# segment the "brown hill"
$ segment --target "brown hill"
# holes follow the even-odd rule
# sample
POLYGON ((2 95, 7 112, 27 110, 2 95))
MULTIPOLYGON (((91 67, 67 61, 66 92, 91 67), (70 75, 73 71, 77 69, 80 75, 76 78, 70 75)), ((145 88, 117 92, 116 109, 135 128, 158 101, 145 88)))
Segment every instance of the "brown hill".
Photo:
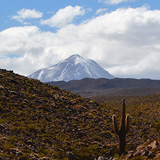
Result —
POLYGON ((99 79, 94 79, 84 78, 86 79, 79 80, 75 80, 67 82, 61 81, 53 82, 49 82, 47 83, 53 86, 57 86, 61 88, 61 89, 65 89, 81 95, 85 97, 90 97, 102 95, 110 95, 114 96, 119 95, 139 95, 139 96, 152 94, 155 93, 160 92, 160 80, 142 79, 120 79, 122 78, 108 79, 101 78, 99 79))
MULTIPOLYGON (((0 149, 0 159, 9 160, 38 160, 43 159, 60 160, 92 160, 102 155, 107 159, 112 159, 117 151, 117 137, 113 132, 111 115, 116 114, 119 120, 120 117, 122 98, 126 98, 127 113, 129 113, 131 118, 130 131, 127 137, 127 151, 131 150, 135 150, 138 145, 142 144, 148 140, 152 141, 158 139, 160 126, 159 124, 160 118, 159 114, 160 108, 160 94, 155 94, 150 96, 138 97, 101 97, 96 100, 105 104, 101 105, 88 99, 60 89, 57 87, 52 87, 48 84, 44 84, 37 80, 30 79, 13 73, 12 71, 0 70, 0 149)), ((152 153, 156 155, 159 152, 155 149, 152 153)))
POLYGON ((96 103, 94 103, 88 99, 85 99, 80 96, 61 90, 57 87, 52 87, 47 84, 44 84, 37 80, 33 80, 13 73, 12 71, 0 70, 0 114, 0 154, 5 160, 10 159, 29 159, 40 158, 45 156, 51 159, 73 159, 77 160, 84 159, 88 160, 103 154, 109 155, 111 146, 107 146, 110 142, 110 138, 114 140, 114 136, 110 129, 112 124, 111 123, 110 111, 106 110, 96 103))

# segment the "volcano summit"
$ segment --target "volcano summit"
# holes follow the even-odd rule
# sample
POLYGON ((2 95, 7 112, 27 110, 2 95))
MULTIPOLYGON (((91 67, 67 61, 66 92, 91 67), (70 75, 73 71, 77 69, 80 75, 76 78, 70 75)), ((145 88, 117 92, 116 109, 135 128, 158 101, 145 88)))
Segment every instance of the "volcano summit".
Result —
POLYGON ((110 79, 115 78, 104 69, 100 66, 94 61, 90 59, 86 59, 82 57, 79 55, 75 54, 64 60, 54 65, 47 68, 44 68, 37 71, 28 76, 30 78, 38 79, 43 82, 58 81, 62 81, 79 80, 85 78, 96 78, 94 79, 101 78, 105 78, 110 79))

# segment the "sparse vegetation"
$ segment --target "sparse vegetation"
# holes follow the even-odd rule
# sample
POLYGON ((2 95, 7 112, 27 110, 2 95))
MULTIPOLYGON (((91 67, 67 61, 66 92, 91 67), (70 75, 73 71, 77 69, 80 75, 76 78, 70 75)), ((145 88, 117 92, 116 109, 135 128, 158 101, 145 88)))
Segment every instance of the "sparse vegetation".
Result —
MULTIPOLYGON (((129 112, 131 119, 131 126, 126 140, 127 142, 126 151, 132 150, 136 151, 136 147, 145 143, 149 138, 150 142, 159 139, 160 103, 160 94, 156 94, 148 96, 138 97, 120 97, 122 96, 114 97, 97 97, 92 99, 84 98, 78 95, 62 90, 57 87, 52 87, 47 84, 44 84, 37 80, 30 79, 5 70, 0 70, 0 141, 0 157, 6 160, 13 159, 30 159, 47 157, 51 159, 64 160, 79 160, 83 159, 90 160, 96 159, 100 156, 109 157, 117 156, 117 137, 114 133, 112 126, 112 115, 116 114, 119 122, 121 106, 121 100, 126 99, 127 114, 129 112)), ((156 155, 159 151, 159 149, 155 149, 150 151, 156 155)))

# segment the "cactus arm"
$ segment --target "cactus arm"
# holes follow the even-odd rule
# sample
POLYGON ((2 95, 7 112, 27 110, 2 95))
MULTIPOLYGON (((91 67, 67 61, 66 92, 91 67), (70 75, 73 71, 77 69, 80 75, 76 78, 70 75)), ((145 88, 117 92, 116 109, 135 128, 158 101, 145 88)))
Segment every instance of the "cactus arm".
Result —
POLYGON ((114 132, 118 135, 119 135, 119 131, 116 119, 116 116, 114 115, 112 116, 113 124, 114 132))
POLYGON ((126 117, 126 122, 125 126, 126 124, 125 129, 125 133, 127 134, 129 130, 129 114, 127 114, 126 117))

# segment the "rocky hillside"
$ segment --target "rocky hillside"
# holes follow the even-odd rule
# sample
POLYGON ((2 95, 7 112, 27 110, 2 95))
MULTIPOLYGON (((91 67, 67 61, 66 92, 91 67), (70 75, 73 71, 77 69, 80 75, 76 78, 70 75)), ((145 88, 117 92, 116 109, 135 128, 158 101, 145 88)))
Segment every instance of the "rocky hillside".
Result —
MULTIPOLYGON (((0 159, 3 160, 78 160, 89 160, 98 159, 99 156, 103 156, 106 159, 113 159, 113 157, 117 157, 117 136, 113 133, 111 116, 115 113, 120 120, 121 105, 123 97, 100 97, 97 101, 105 103, 103 105, 99 105, 98 103, 66 91, 65 90, 61 90, 57 87, 52 87, 47 84, 44 84, 37 80, 30 79, 13 73, 12 71, 0 70, 0 149, 0 159)), ((141 97, 125 97, 126 99, 127 113, 129 113, 131 118, 130 132, 127 136, 127 144, 126 151, 132 150, 136 153, 136 147, 144 143, 149 139, 151 142, 159 139, 160 119, 160 95, 156 95, 141 97)), ((153 153, 155 158, 158 154, 158 149, 148 151, 153 153)))
POLYGON ((121 115, 120 106, 122 99, 126 99, 127 105, 127 112, 130 116, 130 130, 127 136, 127 150, 126 154, 119 157, 118 155, 116 156, 118 160, 124 159, 127 160, 129 159, 134 160, 145 160, 150 159, 150 160, 154 159, 159 160, 160 158, 160 105, 160 94, 156 94, 145 96, 101 96, 92 98, 92 100, 96 101, 103 104, 104 105, 106 110, 110 110, 111 113, 115 113, 120 120, 121 115))
POLYGON ((84 159, 88 160, 103 154, 109 154, 111 150, 110 140, 116 140, 110 129, 111 127, 111 117, 110 111, 106 110, 97 104, 89 100, 73 94, 64 90, 61 90, 57 87, 52 87, 47 84, 44 84, 37 80, 28 79, 28 78, 14 74, 12 71, 0 70, 0 136, 0 154, 3 159, 18 159, 22 157, 21 159, 33 159, 47 157, 51 159, 75 159, 79 160, 84 159))

